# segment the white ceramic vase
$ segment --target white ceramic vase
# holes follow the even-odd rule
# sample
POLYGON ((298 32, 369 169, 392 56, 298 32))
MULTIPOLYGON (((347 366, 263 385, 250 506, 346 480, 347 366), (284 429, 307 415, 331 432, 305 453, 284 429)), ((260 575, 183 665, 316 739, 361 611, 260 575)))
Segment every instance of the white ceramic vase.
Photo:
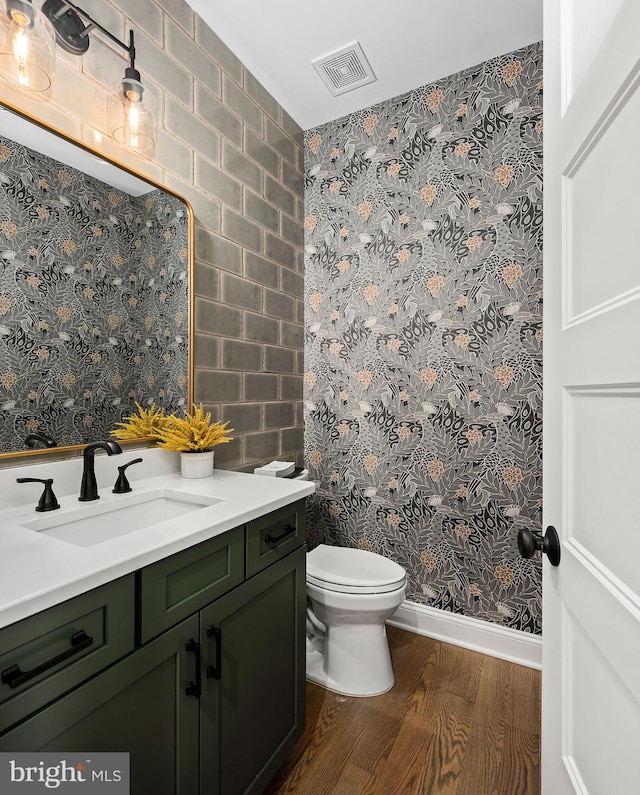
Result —
POLYGON ((200 452, 180 452, 181 462, 181 475, 185 478, 201 478, 213 475, 214 461, 214 450, 200 452))

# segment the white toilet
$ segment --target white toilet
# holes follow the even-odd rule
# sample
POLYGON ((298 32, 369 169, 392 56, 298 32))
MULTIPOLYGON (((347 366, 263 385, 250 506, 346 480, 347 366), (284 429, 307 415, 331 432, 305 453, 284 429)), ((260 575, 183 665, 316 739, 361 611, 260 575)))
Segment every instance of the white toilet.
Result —
POLYGON ((384 621, 392 616, 404 599, 406 588, 406 572, 402 566, 380 555, 365 550, 320 545, 307 554, 307 646, 306 662, 308 679, 336 692, 353 696, 373 696, 388 691, 395 683, 384 621))

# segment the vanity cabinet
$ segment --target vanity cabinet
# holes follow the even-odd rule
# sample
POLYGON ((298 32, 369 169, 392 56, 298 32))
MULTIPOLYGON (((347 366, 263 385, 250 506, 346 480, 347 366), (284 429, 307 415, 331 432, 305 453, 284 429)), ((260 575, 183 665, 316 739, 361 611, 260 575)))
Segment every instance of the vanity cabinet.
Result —
POLYGON ((186 650, 187 641, 198 638, 199 626, 198 617, 194 616, 52 703, 0 737, 0 751, 84 752, 130 752, 131 795, 150 793, 189 795, 198 792, 198 718, 199 710, 198 699, 187 695, 185 686, 194 675, 194 658, 186 650))
POLYGON ((129 575, 0 630, 0 736, 10 727, 77 685, 134 650, 134 615, 131 607, 135 592, 134 575, 129 575))
MULTIPOLYGON (((59 698, 60 687, 30 715, 23 717, 24 709, 5 718, 12 696, 0 704, 0 751, 129 751, 133 795, 146 795, 150 792, 169 795, 259 795, 293 747, 304 728, 304 632, 306 601, 303 502, 298 502, 141 569, 136 573, 0 631, 0 655, 26 622, 39 621, 38 629, 46 633, 52 611, 83 612, 83 602, 106 589, 128 601, 126 635, 130 645, 118 647, 119 658, 87 679, 77 665, 76 681, 67 672, 66 687, 72 680, 75 686, 59 698)), ((0 657, 9 667, 21 659, 19 643, 0 657)), ((120 627, 112 625, 108 635, 117 635, 120 627)), ((12 688, 0 685, 2 696, 12 688)))
POLYGON ((201 611, 201 636, 205 677, 202 688, 200 725, 201 795, 234 795, 238 793, 259 794, 291 750, 304 729, 305 660, 304 631, 306 610, 305 577, 305 549, 299 548, 201 611))

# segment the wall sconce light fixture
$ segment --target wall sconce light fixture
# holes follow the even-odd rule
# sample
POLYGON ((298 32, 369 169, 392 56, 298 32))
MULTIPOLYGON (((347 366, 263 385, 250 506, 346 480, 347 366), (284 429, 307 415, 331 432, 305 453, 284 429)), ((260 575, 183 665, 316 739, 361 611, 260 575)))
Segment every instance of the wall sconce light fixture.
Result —
POLYGON ((97 29, 112 42, 127 52, 129 65, 125 70, 124 77, 113 86, 108 101, 108 129, 113 138, 123 146, 139 151, 149 153, 154 149, 157 136, 156 105, 154 94, 148 86, 143 86, 140 74, 135 65, 135 52, 134 33, 130 30, 128 44, 120 40, 70 0, 45 0, 39 13, 30 0, 2 0, 6 13, 0 13, 0 68, 5 79, 24 90, 44 92, 52 85, 55 71, 54 41, 68 53, 82 55, 88 50, 90 42, 89 32, 97 29))
POLYGON ((0 7, 0 74, 11 84, 23 90, 41 94, 47 91, 53 83, 55 76, 55 35, 54 30, 48 19, 33 6, 31 0, 5 0, 0 7))

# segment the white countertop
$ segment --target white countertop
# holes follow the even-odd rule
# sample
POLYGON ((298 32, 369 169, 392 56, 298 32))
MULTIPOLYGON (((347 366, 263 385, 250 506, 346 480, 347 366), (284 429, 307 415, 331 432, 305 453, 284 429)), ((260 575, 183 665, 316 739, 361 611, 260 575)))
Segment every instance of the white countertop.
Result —
POLYGON ((216 498, 219 502, 177 518, 87 547, 82 547, 21 527, 23 522, 54 515, 61 518, 64 514, 94 503, 79 503, 77 497, 83 463, 81 459, 0 470, 0 492, 6 509, 0 511, 0 628, 6 626, 224 532, 311 494, 316 489, 313 482, 252 475, 215 469, 212 477, 197 479, 183 479, 177 471, 177 458, 168 458, 164 450, 144 450, 111 457, 96 456, 96 471, 101 499, 95 503, 102 508, 125 496, 111 493, 118 466, 141 454, 145 461, 126 470, 134 493, 163 489, 216 498), (15 484, 16 477, 54 477, 53 489, 62 508, 49 513, 36 513, 34 509, 42 489, 41 484, 15 484))

